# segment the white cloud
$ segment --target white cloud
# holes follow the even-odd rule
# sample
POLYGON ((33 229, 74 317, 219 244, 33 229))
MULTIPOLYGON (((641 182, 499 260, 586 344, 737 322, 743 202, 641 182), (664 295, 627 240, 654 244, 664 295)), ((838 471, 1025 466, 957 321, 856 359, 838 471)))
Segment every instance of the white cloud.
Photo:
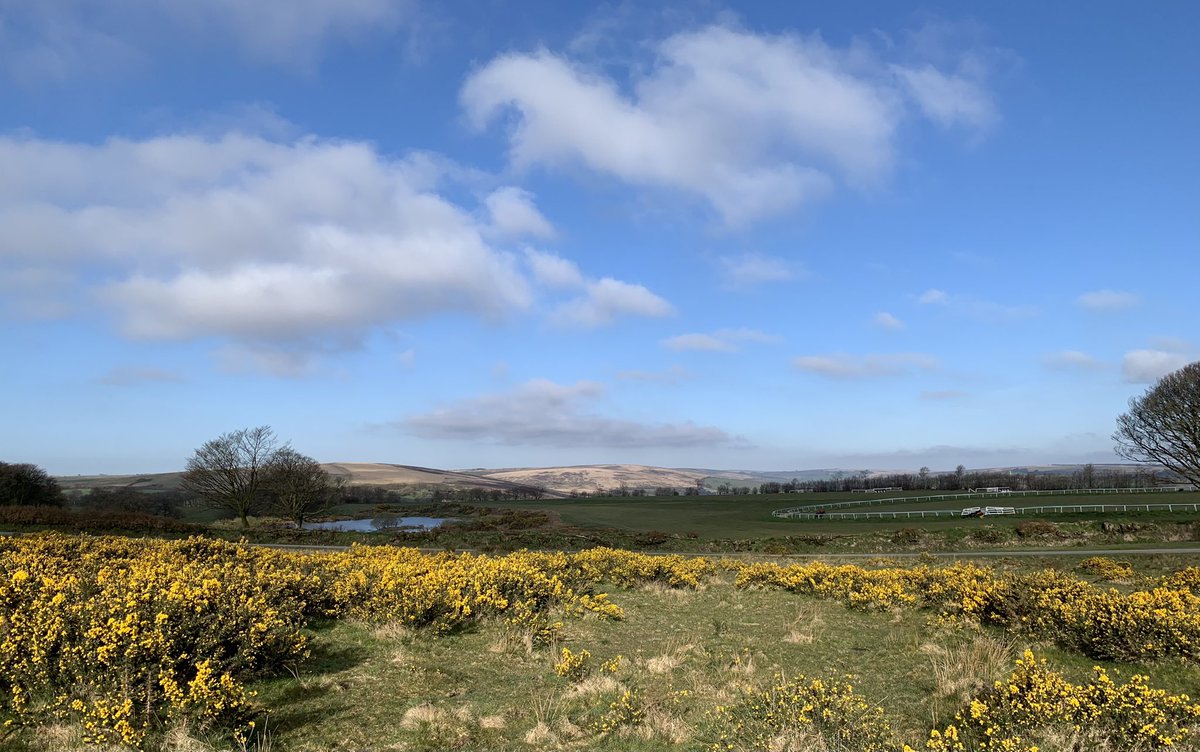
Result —
MULTIPOLYGON (((123 331, 135 338, 181 340, 213 336, 235 340, 241 350, 282 346, 287 356, 270 355, 267 371, 293 373, 304 348, 338 348, 353 344, 372 328, 446 312, 463 312, 491 319, 528 308, 532 301, 528 281, 513 257, 489 245, 476 214, 426 189, 432 168, 428 160, 390 159, 363 143, 308 138, 286 143, 233 134, 214 139, 183 135, 135 141, 116 139, 95 145, 0 137, 0 227, 0 261, 17 266, 33 262, 66 273, 86 266, 102 272, 98 296, 116 315, 123 331)), ((244 353, 225 358, 233 364, 245 361, 244 353)))
POLYGON ((990 96, 977 79, 963 75, 945 73, 926 63, 917 67, 891 66, 895 73, 929 119, 943 127, 961 126, 981 131, 990 128, 997 119, 997 114, 990 96))
POLYGON ((1108 369, 1107 364, 1084 352, 1073 350, 1065 350, 1045 357, 1043 361, 1046 367, 1057 370, 1075 370, 1096 371, 1108 369))
POLYGON ((525 261, 534 277, 542 285, 553 288, 564 289, 572 289, 584 286, 585 280, 578 267, 575 263, 551 253, 544 252, 529 248, 525 250, 525 261))
POLYGON ((738 289, 750 288, 765 283, 791 280, 795 275, 792 266, 784 260, 776 257, 757 254, 744 254, 736 256, 723 256, 718 260, 727 281, 727 286, 738 289))
POLYGON ((535 206, 532 193, 516 187, 509 186, 495 190, 484 200, 491 217, 491 228, 494 234, 501 238, 533 237, 544 239, 553 238, 556 234, 554 228, 535 206))
POLYGON ((688 422, 656 424, 610 418, 590 412, 587 408, 604 394, 601 384, 584 381, 571 385, 562 385, 538 378, 507 392, 480 396, 407 418, 398 425, 421 438, 478 441, 517 446, 650 448, 654 447, 692 448, 734 444, 736 439, 720 429, 688 422))
POLYGON ((661 340, 660 345, 667 349, 675 351, 684 351, 735 352, 739 350, 738 344, 744 342, 767 344, 778 342, 779 338, 754 329, 740 328, 722 328, 711 334, 693 333, 679 335, 661 340))
POLYGON ((1162 377, 1190 363, 1195 359, 1193 354, 1150 349, 1141 349, 1126 353, 1122 362, 1122 372, 1124 380, 1131 383, 1153 383, 1162 377))
POLYGON ((631 65, 631 84, 625 89, 614 78, 547 50, 498 56, 468 78, 460 96, 472 124, 481 129, 508 109, 516 113, 509 132, 512 161, 516 167, 581 165, 635 185, 675 189, 703 198, 731 225, 779 213, 828 194, 838 180, 857 186, 875 184, 887 176, 895 160, 893 137, 905 113, 905 96, 918 93, 922 108, 941 121, 977 121, 982 96, 951 75, 936 79, 931 68, 916 69, 903 85, 891 68, 876 62, 862 44, 841 51, 814 36, 757 34, 717 25, 673 35, 659 43, 649 66, 631 65))
POLYGON ((397 361, 405 368, 410 368, 415 364, 416 358, 416 351, 410 348, 396 354, 397 361))
POLYGON ((590 327, 604 326, 613 323, 618 317, 631 316, 658 318, 670 315, 675 311, 668 302, 641 285, 628 283, 605 277, 596 281, 587 282, 583 295, 560 306, 552 315, 552 320, 559 325, 590 327))
POLYGON ((880 328, 892 331, 899 331, 905 329, 906 325, 899 319, 889 312, 877 312, 873 318, 873 323, 880 328))
POLYGON ((1134 293, 1122 291, 1099 290, 1080 295, 1077 299, 1077 304, 1090 312, 1111 312, 1129 309, 1137 305, 1141 302, 1140 296, 1134 293))
POLYGON ((834 379, 845 380, 857 380, 883 378, 900 376, 915 370, 927 371, 936 369, 939 365, 938 360, 932 356, 920 353, 905 353, 856 355, 840 354, 801 356, 793 359, 793 366, 799 370, 834 379))
POLYGON ((917 303, 924 305, 934 305, 939 306, 954 314, 978 319, 994 323, 1015 321, 1029 318, 1038 315, 1038 308, 1028 305, 1014 305, 985 300, 962 294, 949 294, 939 289, 931 289, 917 297, 917 303))
POLYGON ((708 334, 693 333, 680 335, 661 340, 660 345, 667 349, 675 351, 683 351, 692 350, 697 351, 732 352, 737 350, 736 346, 732 343, 708 334))
POLYGON ((311 67, 331 43, 354 41, 395 31, 419 22, 416 0, 187 0, 130 0, 114 3, 91 0, 7 0, 0 29, 0 70, 16 81, 29 85, 148 65, 151 58, 206 43, 231 44, 248 57, 272 64, 311 67))

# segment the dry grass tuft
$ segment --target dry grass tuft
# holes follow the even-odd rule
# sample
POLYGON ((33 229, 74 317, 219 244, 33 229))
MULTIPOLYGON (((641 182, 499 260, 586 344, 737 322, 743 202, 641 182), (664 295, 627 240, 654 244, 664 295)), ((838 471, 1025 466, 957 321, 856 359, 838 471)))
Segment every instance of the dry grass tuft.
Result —
POLYGON ((444 722, 447 718, 446 712, 428 704, 423 704, 408 709, 404 714, 401 720, 401 726, 408 729, 414 729, 426 725, 437 725, 444 722))
POLYGON ((540 721, 524 735, 524 739, 525 743, 538 748, 545 748, 558 742, 558 736, 549 725, 544 722, 540 721))
POLYGON ((603 674, 596 674, 585 678, 576 683, 567 692, 572 697, 585 697, 602 695, 608 693, 621 693, 627 688, 611 675, 603 674))
POLYGON ((817 641, 825 621, 818 606, 810 603, 798 607, 795 618, 788 624, 789 630, 783 639, 786 643, 797 644, 811 644, 817 641))
POLYGON ((490 715, 479 718, 479 725, 481 729, 492 730, 504 730, 507 726, 507 721, 503 715, 490 715))
POLYGON ((951 709, 956 709, 969 702, 971 698, 1008 674, 1017 653, 1017 645, 1011 641, 998 639, 987 634, 981 633, 966 643, 948 646, 925 642, 918 650, 930 658, 930 675, 934 682, 934 706, 935 718, 944 703, 951 709))

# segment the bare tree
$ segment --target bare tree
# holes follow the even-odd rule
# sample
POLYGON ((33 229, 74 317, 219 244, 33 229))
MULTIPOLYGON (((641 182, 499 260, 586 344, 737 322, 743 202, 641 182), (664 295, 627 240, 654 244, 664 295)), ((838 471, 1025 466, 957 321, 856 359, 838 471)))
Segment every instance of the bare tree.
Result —
POLYGON ((275 451, 267 464, 265 484, 269 507, 277 513, 296 523, 298 528, 302 528, 306 519, 327 510, 338 502, 339 492, 345 486, 345 478, 341 476, 334 478, 314 459, 285 446, 275 451))
POLYGON ((1116 453, 1122 457, 1139 462, 1157 462, 1192 483, 1200 486, 1200 361, 1190 364, 1163 377, 1141 397, 1132 398, 1129 402, 1129 410, 1117 418, 1118 428, 1113 435, 1116 453))
POLYGON ((241 520, 243 527, 248 527, 248 515, 257 511, 264 501, 264 483, 267 467, 280 448, 278 440, 269 425, 226 433, 202 445, 188 461, 181 480, 183 488, 203 498, 211 507, 231 512, 241 520))

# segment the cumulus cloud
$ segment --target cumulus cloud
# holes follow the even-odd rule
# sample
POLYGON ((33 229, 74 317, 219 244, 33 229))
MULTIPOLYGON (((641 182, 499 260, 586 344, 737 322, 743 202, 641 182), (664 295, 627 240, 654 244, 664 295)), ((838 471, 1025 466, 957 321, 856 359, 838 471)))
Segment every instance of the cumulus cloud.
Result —
POLYGON ((480 441, 512 446, 651 448, 689 448, 721 446, 736 443, 735 438, 719 428, 697 425, 691 422, 655 424, 605 417, 589 411, 589 407, 604 395, 604 387, 594 382, 582 381, 572 385, 562 385, 549 380, 539 379, 527 382, 508 392, 483 395, 425 413, 408 417, 398 425, 407 431, 422 438, 480 441))
POLYGON ((508 186, 493 192, 484 200, 491 218, 491 229, 498 236, 507 238, 518 237, 534 237, 542 239, 554 238, 555 229, 536 207, 532 193, 516 187, 508 186))
POLYGON ((1122 361, 1122 374, 1125 381, 1132 383, 1153 383, 1162 377, 1192 362, 1195 358, 1195 353, 1167 351, 1154 349, 1140 349, 1126 353, 1122 361))
POLYGON ((892 331, 899 331, 906 328, 905 323, 889 312, 877 312, 873 318, 873 323, 880 328, 892 331))
POLYGON ((932 356, 920 353, 905 353, 854 355, 839 353, 837 354, 800 356, 793 359, 793 365, 797 370, 839 380, 859 380, 896 377, 915 371, 927 371, 936 369, 939 365, 938 360, 932 356))
POLYGON ((510 111, 510 155, 515 167, 580 165, 635 185, 679 190, 702 198, 732 225, 779 213, 828 194, 838 181, 858 186, 875 184, 887 176, 895 160, 893 138, 912 100, 939 123, 978 123, 986 113, 986 95, 964 78, 941 74, 930 66, 887 65, 877 62, 861 45, 839 50, 815 36, 758 34, 718 25, 676 34, 658 42, 650 65, 632 65, 629 86, 574 59, 547 50, 498 56, 473 74, 464 84, 460 99, 472 123, 480 129, 510 111))
POLYGON ((234 134, 215 139, 183 135, 135 141, 115 139, 96 145, 0 137, 0 227, 0 263, 42 265, 66 273, 85 266, 104 271, 96 296, 115 314, 124 332, 134 338, 164 340, 224 337, 243 348, 284 346, 270 371, 289 372, 304 349, 352 346, 369 329, 449 311, 495 319, 530 306, 532 294, 515 258, 486 241, 486 224, 472 211, 428 190, 430 163, 384 157, 368 144, 307 138, 285 143, 234 134))
POLYGON ((1140 296, 1132 292, 1105 290, 1099 290, 1080 295, 1076 300, 1077 304, 1088 311, 1097 313, 1121 311, 1134 307, 1141 302, 1140 296))
POLYGON ((584 286, 585 280, 577 265, 573 262, 554 254, 530 248, 525 250, 525 260, 534 278, 541 284, 550 288, 573 289, 584 286))
POLYGON ((918 302, 924 305, 945 304, 948 300, 948 295, 943 291, 939 289, 930 289, 923 293, 918 298, 918 302))
POLYGON ((741 343, 748 343, 768 344, 778 342, 779 338, 757 330, 744 328, 722 328, 711 334, 699 333, 689 333, 660 340, 661 347, 675 351, 737 352, 741 343))
POLYGON ((1108 365, 1096 358, 1084 352, 1073 350, 1066 350, 1044 357, 1043 362, 1046 367, 1056 370, 1073 370, 1096 371, 1107 369, 1108 365))
POLYGON ((327 45, 395 31, 420 20, 415 0, 219 0, 134 0, 116 3, 98 3, 91 0, 65 0, 49 3, 38 0, 7 0, 0 29, 0 70, 21 83, 34 84, 146 64, 152 53, 167 49, 193 46, 205 41, 232 45, 248 57, 271 64, 309 66, 318 61, 327 45))
POLYGON ((791 280, 796 274, 791 264, 781 258, 759 254, 742 254, 734 256, 724 256, 719 259, 721 270, 726 279, 726 285, 731 288, 740 289, 752 288, 765 283, 791 280))
POLYGON ((595 281, 587 282, 582 295, 564 303, 556 309, 551 318, 558 325, 567 326, 596 327, 610 325, 622 316, 635 316, 655 318, 665 317, 674 313, 673 307, 665 300, 641 285, 629 283, 606 277, 595 281))

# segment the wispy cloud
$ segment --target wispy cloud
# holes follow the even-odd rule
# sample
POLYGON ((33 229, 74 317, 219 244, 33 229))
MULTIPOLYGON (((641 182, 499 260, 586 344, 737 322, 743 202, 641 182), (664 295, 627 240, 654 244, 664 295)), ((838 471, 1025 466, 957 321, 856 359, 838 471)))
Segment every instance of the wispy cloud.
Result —
POLYGON ((1076 300, 1079 306, 1091 312, 1102 313, 1126 310, 1137 306, 1141 301, 1141 297, 1135 293, 1123 291, 1099 290, 1080 295, 1076 300))
POLYGON ((798 276, 803 276, 803 270, 798 274, 793 265, 781 258, 759 254, 742 254, 735 256, 724 256, 719 259, 720 268, 725 278, 726 287, 737 289, 749 289, 765 283, 786 281, 798 276))
POLYGON ((939 289, 930 289, 917 297, 917 302, 922 305, 942 307, 951 313, 994 323, 1000 323, 1025 319, 1038 315, 1038 309, 1030 305, 1015 305, 995 302, 961 294, 951 294, 939 289))
POLYGON ((916 371, 930 371, 939 367, 939 361, 931 355, 907 352, 886 354, 852 355, 842 353, 834 354, 801 356, 793 359, 793 365, 797 370, 839 380, 859 380, 897 377, 916 371))
POLYGON ((182 374, 171 370, 152 367, 126 366, 119 366, 112 369, 99 378, 99 383, 110 386, 136 386, 154 383, 183 383, 187 380, 182 374))
POLYGON ((675 351, 686 351, 735 352, 739 350, 740 343, 771 344, 779 341, 778 337, 754 329, 740 328, 722 328, 710 334, 700 333, 690 333, 667 338, 660 341, 662 347, 675 351))
POLYGON ((1109 368, 1108 364, 1086 353, 1075 350, 1066 350, 1048 355, 1043 358, 1043 365, 1053 370, 1072 371, 1100 371, 1109 368))
POLYGON ((616 373, 616 379, 623 381, 657 383, 675 385, 691 377, 690 373, 684 368, 678 365, 672 365, 671 367, 661 370, 654 371, 642 370, 626 370, 616 373))
POLYGON ((875 326, 886 330, 895 331, 905 330, 906 326, 899 318, 888 312, 879 312, 874 315, 872 320, 875 326))
POLYGON ((422 438, 476 441, 518 446, 647 448, 688 448, 711 447, 741 443, 737 439, 719 428, 691 423, 646 423, 603 416, 588 410, 606 391, 599 383, 582 381, 569 386, 538 378, 507 392, 483 395, 404 419, 398 425, 407 431, 422 438))
POLYGON ((921 399, 929 401, 955 401, 965 399, 968 395, 967 393, 959 390, 934 390, 930 391, 922 391, 920 394, 921 399))

